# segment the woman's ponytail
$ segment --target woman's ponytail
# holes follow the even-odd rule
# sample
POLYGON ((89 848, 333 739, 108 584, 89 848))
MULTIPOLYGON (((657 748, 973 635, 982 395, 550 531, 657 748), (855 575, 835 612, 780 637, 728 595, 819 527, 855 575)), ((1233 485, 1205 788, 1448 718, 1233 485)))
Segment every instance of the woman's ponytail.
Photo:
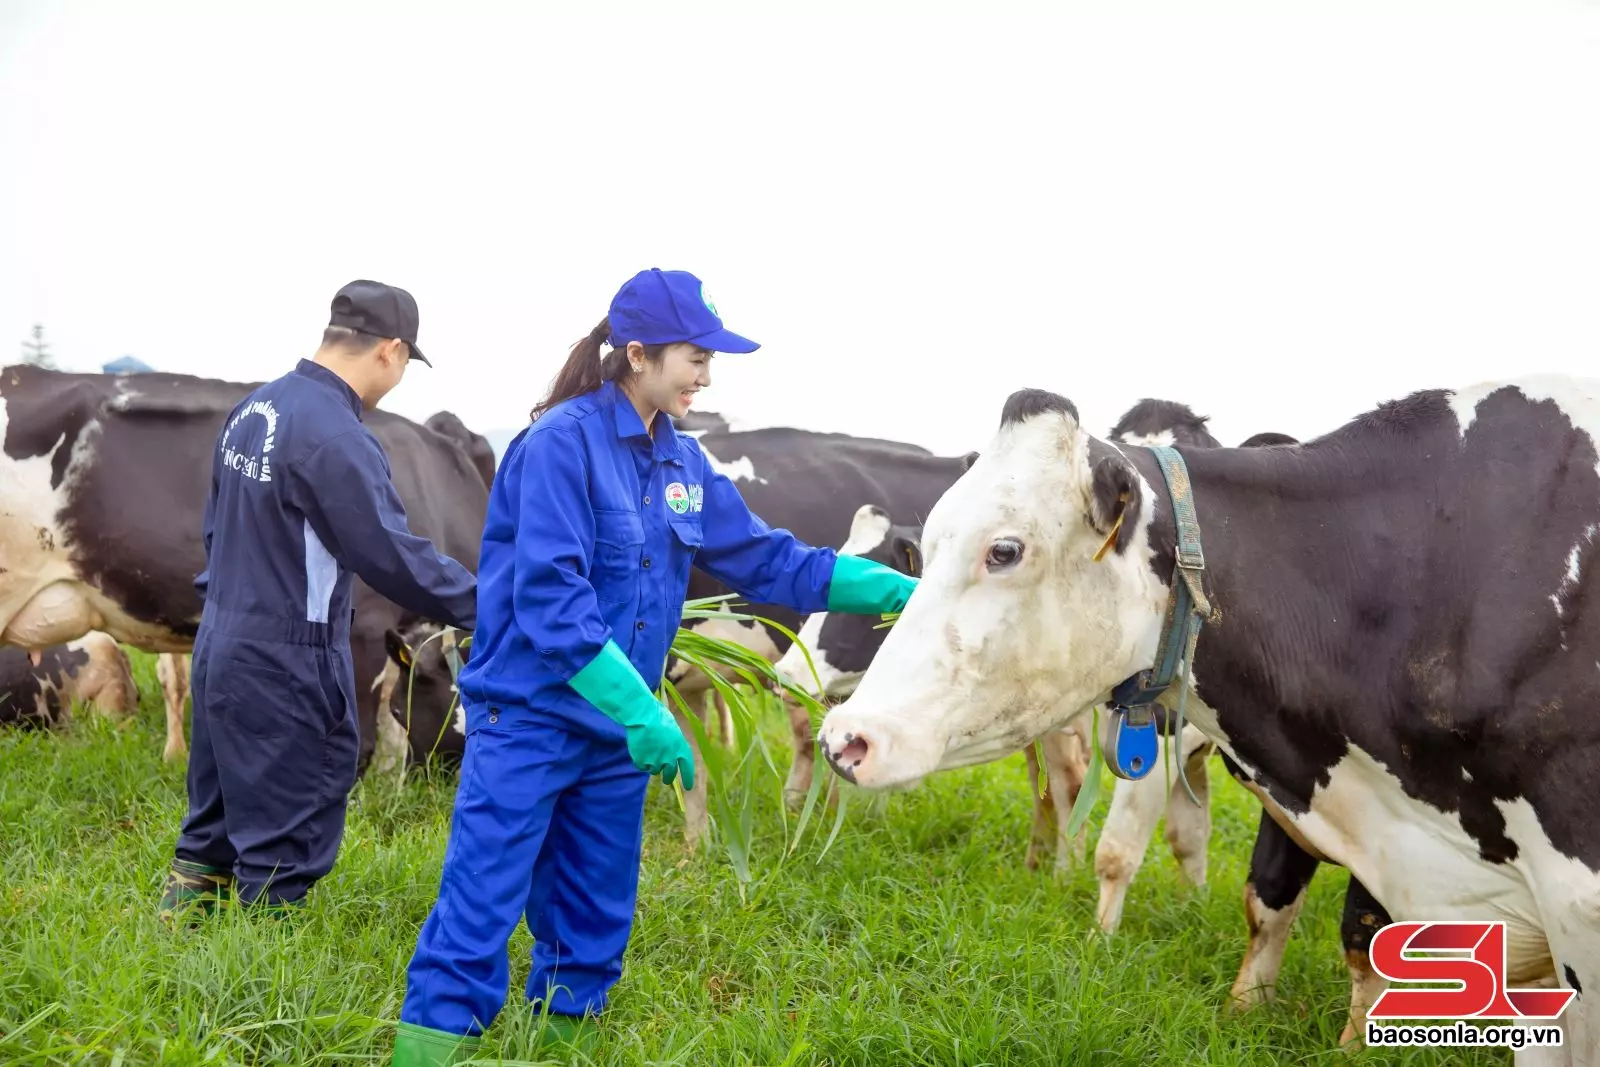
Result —
POLYGON ((603 318, 586 336, 571 347, 568 358, 554 379, 547 397, 531 410, 530 419, 536 420, 549 409, 566 400, 595 390, 603 383, 602 362, 599 353, 609 334, 609 318, 603 318))
MULTIPOLYGON (((552 408, 566 400, 597 390, 604 381, 621 381, 627 377, 629 366, 626 347, 612 349, 602 360, 599 354, 610 333, 609 318, 604 318, 586 336, 574 344, 565 363, 554 379, 548 395, 531 410, 530 418, 535 421, 552 408)), ((667 345, 661 344, 642 345, 645 360, 653 362, 661 358, 667 345)))

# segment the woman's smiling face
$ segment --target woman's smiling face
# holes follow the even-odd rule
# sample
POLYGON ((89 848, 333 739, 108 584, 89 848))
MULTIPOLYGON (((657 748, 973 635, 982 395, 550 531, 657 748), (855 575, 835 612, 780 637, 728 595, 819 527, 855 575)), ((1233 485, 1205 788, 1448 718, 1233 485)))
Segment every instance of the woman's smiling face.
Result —
POLYGON ((710 369, 711 352, 692 343, 680 342, 668 345, 659 360, 651 361, 629 359, 642 370, 630 373, 629 392, 650 408, 665 412, 673 418, 681 418, 687 414, 699 390, 710 385, 710 369))

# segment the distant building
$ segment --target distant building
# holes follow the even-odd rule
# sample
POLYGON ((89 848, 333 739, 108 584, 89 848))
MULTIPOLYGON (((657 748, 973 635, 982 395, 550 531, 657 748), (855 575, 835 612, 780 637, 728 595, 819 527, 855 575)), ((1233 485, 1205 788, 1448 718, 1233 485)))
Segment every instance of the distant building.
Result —
POLYGON ((154 372, 154 368, 130 355, 126 355, 103 365, 103 372, 110 374, 123 374, 150 373, 154 372))

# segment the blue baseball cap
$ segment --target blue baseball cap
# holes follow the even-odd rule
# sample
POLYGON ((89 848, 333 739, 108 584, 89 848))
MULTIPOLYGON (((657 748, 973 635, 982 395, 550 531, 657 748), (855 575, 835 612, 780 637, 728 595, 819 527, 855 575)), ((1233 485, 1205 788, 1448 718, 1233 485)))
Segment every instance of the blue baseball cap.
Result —
POLYGON ((635 274, 615 295, 609 309, 610 345, 615 349, 635 340, 643 344, 691 343, 715 352, 748 353, 759 349, 758 344, 725 328, 700 279, 685 271, 668 271, 652 268, 635 274))

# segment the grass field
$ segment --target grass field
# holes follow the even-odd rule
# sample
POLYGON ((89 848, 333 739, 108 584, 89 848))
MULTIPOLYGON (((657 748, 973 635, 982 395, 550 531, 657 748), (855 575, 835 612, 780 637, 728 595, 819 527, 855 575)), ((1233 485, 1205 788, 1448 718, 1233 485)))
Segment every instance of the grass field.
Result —
MULTIPOLYGON (((843 828, 820 860, 828 819, 785 859, 786 824, 776 783, 763 778, 753 799, 751 879, 743 895, 721 846, 686 860, 674 796, 652 787, 637 928, 596 1063, 901 1065, 1410 1063, 1509 1064, 1509 1053, 1335 1051, 1348 991, 1337 936, 1345 873, 1320 871, 1284 961, 1277 1003, 1237 1020, 1220 1013, 1245 943, 1240 900, 1256 815, 1246 795, 1216 766, 1210 887, 1185 896, 1172 858, 1158 848, 1134 885, 1119 935, 1107 944, 1094 932, 1095 880, 1086 868, 1059 882, 1023 868, 1030 808, 1021 755, 994 765, 949 774, 873 806, 852 795, 843 828)), ((61 734, 0 732, 0 1064, 386 1064, 413 941, 437 891, 454 779, 358 785, 339 863, 304 914, 284 924, 224 914, 200 930, 170 933, 152 915, 184 806, 183 768, 161 764, 161 714, 151 658, 136 656, 136 673, 146 698, 137 725, 120 732, 89 718, 61 734)), ((530 1061, 535 1024, 519 1006, 531 940, 523 927, 513 940, 510 1001, 486 1040, 481 1062, 530 1061)), ((786 726, 774 712, 768 730, 779 754, 786 726)), ((1105 805, 1091 822, 1090 851, 1105 805)))

